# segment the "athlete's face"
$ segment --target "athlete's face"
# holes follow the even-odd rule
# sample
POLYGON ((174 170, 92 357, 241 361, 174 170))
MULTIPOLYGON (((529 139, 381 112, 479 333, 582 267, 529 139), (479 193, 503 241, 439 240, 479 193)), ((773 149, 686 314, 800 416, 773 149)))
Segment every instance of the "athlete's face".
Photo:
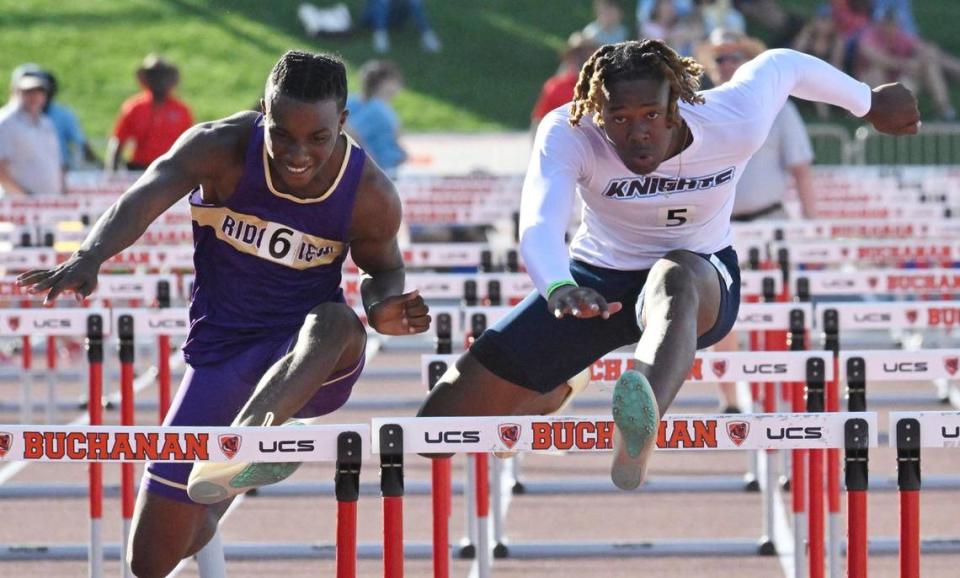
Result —
POLYGON ((265 111, 265 145, 274 170, 287 186, 294 189, 306 187, 319 175, 324 166, 330 160, 348 112, 338 110, 336 101, 332 99, 310 102, 302 101, 281 95, 274 95, 261 104, 265 111))
POLYGON ((607 99, 601 111, 605 132, 626 167, 637 174, 648 174, 654 171, 667 157, 677 127, 668 121, 669 86, 668 82, 652 79, 621 80, 608 86, 607 99))

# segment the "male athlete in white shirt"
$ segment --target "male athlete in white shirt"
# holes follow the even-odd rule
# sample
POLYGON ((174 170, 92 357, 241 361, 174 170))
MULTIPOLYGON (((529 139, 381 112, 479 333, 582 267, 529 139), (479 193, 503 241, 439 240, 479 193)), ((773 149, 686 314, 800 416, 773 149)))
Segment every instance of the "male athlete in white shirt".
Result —
POLYGON ((659 40, 643 40, 603 46, 583 66, 571 105, 548 114, 540 124, 522 195, 520 249, 537 290, 482 336, 435 387, 419 412, 425 416, 539 414, 554 412, 571 397, 570 381, 604 354, 637 341, 635 371, 627 371, 616 384, 612 409, 616 426, 612 478, 617 487, 633 489, 643 481, 648 456, 655 444, 659 418, 675 397, 693 362, 695 350, 718 342, 734 325, 739 304, 739 272, 731 241, 730 219, 738 177, 752 154, 760 147, 788 95, 841 106, 888 134, 914 134, 920 123, 914 95, 897 83, 871 89, 814 57, 790 50, 771 50, 741 67, 731 81, 716 89, 698 93, 701 66, 692 59, 681 57, 659 40), (576 193, 584 200, 582 224, 567 251, 563 234, 576 193))

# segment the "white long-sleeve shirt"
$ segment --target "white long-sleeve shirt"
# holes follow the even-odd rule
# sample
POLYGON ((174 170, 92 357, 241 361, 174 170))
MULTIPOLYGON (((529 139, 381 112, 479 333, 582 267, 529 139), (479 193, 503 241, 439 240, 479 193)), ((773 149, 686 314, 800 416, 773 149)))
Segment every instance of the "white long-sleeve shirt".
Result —
POLYGON ((740 67, 731 81, 715 89, 702 92, 705 104, 691 105, 680 102, 680 113, 692 133, 693 143, 678 155, 664 161, 653 173, 644 176, 631 172, 623 163, 603 131, 586 115, 577 127, 569 125, 568 105, 550 112, 539 125, 522 193, 520 220, 520 250, 533 281, 543 296, 549 283, 572 279, 569 270, 569 257, 597 266, 620 270, 645 270, 670 250, 681 249, 711 254, 731 244, 730 218, 739 176, 750 157, 763 143, 777 114, 789 96, 841 106, 859 117, 870 111, 871 88, 817 58, 787 49, 770 50, 740 67), (567 251, 563 236, 577 193, 584 205, 580 227, 567 251))

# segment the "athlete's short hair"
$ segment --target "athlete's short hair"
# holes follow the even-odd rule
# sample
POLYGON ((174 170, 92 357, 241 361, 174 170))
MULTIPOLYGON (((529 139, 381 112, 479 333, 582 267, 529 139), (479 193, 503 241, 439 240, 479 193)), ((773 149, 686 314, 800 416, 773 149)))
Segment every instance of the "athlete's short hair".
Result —
POLYGON ((698 94, 703 67, 692 58, 682 57, 660 40, 645 39, 641 41, 631 41, 605 45, 596 50, 583 66, 576 84, 569 122, 576 127, 584 114, 593 113, 595 122, 602 127, 603 123, 600 114, 611 84, 618 81, 653 78, 669 81, 668 120, 673 121, 678 117, 678 99, 691 104, 704 103, 704 98, 698 94))
POLYGON ((346 70, 342 60, 335 56, 326 54, 316 54, 298 50, 290 50, 285 53, 274 66, 268 78, 266 86, 267 97, 281 95, 307 102, 331 99, 335 100, 339 110, 343 110, 346 104, 347 90, 346 70))

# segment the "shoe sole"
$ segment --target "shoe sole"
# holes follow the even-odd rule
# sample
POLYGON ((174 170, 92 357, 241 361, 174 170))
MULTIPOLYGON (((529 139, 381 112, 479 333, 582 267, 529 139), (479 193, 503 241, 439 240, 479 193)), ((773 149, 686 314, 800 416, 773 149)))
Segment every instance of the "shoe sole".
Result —
POLYGON ((642 483, 645 473, 646 463, 655 444, 660 418, 656 398, 645 376, 633 370, 625 372, 618 380, 614 390, 612 413, 616 427, 615 432, 614 456, 611 472, 611 479, 618 488, 625 490, 634 490, 642 483))
POLYGON ((227 484, 232 490, 217 482, 201 480, 194 482, 188 486, 188 496, 195 502, 208 505, 220 502, 230 497, 252 489, 280 482, 294 473, 302 463, 281 463, 251 463, 231 478, 227 484))

